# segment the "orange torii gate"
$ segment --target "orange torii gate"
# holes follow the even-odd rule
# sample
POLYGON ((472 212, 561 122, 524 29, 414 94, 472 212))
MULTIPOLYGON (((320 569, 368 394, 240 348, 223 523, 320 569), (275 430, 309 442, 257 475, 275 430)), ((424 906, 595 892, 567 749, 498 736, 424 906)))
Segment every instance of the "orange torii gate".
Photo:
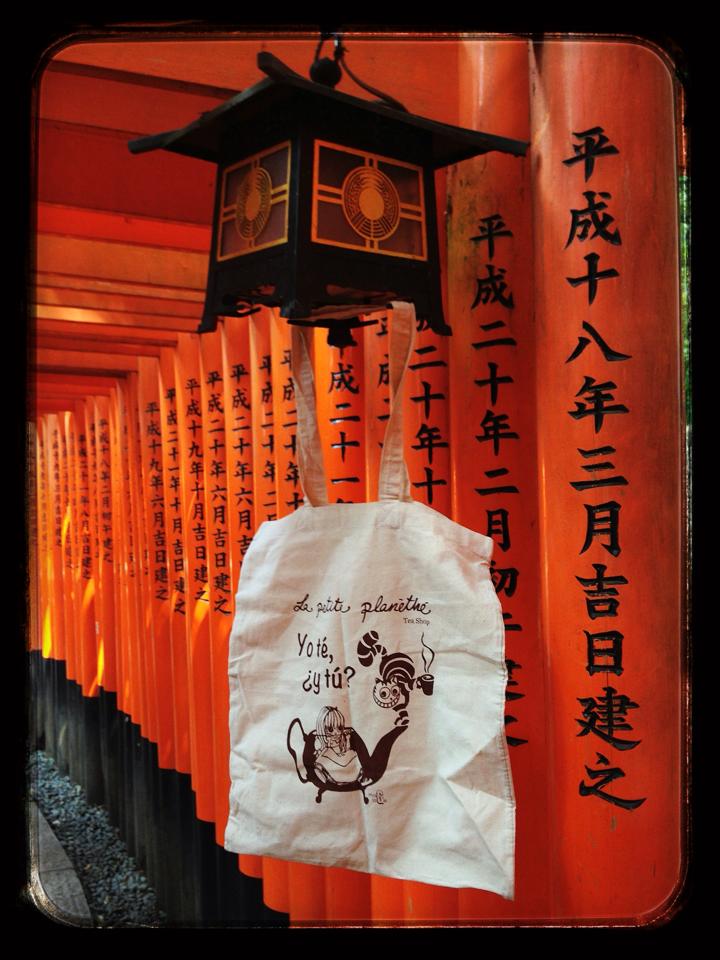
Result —
MULTIPOLYGON (((685 704, 687 653, 683 624, 685 466, 679 209, 683 196, 682 95, 661 52, 641 42, 454 37, 384 38, 349 43, 358 71, 429 117, 532 142, 525 161, 489 153, 437 175, 444 306, 453 337, 419 330, 405 390, 406 455, 414 497, 496 541, 492 574, 505 616, 509 676, 506 721, 517 801, 516 900, 224 852, 222 846, 228 794, 227 643, 241 561, 258 524, 299 506, 288 326, 273 310, 221 321, 216 332, 199 336, 212 200, 212 178, 203 165, 175 156, 125 157, 128 136, 181 125, 254 79, 255 37, 181 44, 124 42, 71 45, 54 56, 40 81, 37 269, 30 654, 37 691, 53 691, 36 709, 46 748, 108 805, 178 923, 403 924, 630 924, 654 922, 671 911, 686 865, 685 704), (226 55, 231 51, 239 81, 231 81, 226 55)), ((313 355, 330 500, 372 500, 387 402, 387 327, 382 320, 355 333, 358 344, 341 351, 316 332, 313 355)), ((300 72, 311 62, 314 40, 273 38, 272 49, 300 72)))

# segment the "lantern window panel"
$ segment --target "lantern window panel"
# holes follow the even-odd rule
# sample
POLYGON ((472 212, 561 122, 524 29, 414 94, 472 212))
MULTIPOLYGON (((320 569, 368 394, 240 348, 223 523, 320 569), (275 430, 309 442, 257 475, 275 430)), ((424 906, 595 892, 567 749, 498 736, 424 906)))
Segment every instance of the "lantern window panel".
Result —
POLYGON ((288 202, 291 150, 290 143, 286 141, 244 159, 222 171, 222 178, 216 259, 222 261, 286 242, 288 237, 288 202))
POLYGON ((349 151, 345 148, 327 145, 320 141, 316 141, 316 168, 314 180, 316 184, 340 190, 347 175, 355 168, 365 163, 365 155, 349 151))
POLYGON ((315 144, 313 190, 312 240, 319 243, 410 259, 427 259, 424 197, 421 167, 365 151, 352 150, 339 145, 317 140, 315 144))
POLYGON ((378 248, 381 252, 406 255, 419 259, 425 259, 424 238, 423 226, 421 221, 408 219, 401 217, 396 230, 388 239, 378 242, 378 248))
POLYGON ((380 161, 377 168, 387 174, 392 181, 398 193, 401 203, 411 205, 422 209, 422 184, 421 173, 417 168, 401 166, 397 164, 380 161))

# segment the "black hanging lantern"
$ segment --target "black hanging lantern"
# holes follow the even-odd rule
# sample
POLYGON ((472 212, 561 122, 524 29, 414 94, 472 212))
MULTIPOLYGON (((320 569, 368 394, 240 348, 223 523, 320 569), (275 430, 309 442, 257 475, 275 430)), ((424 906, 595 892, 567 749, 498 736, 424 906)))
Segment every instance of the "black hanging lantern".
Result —
POLYGON ((301 77, 269 53, 259 53, 257 63, 267 77, 182 129, 132 140, 128 146, 134 154, 160 148, 216 163, 218 171, 206 300, 199 332, 215 330, 218 315, 238 315, 260 305, 277 306, 289 322, 310 318, 332 329, 332 317, 347 331, 340 338, 349 343, 349 327, 362 325, 356 316, 384 307, 391 299, 413 301, 418 315, 438 333, 451 333, 442 315, 433 170, 492 150, 524 156, 527 143, 436 122, 411 114, 390 97, 381 102, 364 100, 301 77))

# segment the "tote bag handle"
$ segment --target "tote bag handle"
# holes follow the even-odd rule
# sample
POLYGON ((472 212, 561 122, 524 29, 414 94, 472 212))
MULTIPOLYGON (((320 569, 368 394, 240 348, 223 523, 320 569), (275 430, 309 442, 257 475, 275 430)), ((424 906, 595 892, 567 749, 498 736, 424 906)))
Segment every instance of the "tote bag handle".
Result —
MULTIPOLYGON (((415 309, 413 304, 398 301, 392 303, 393 312, 390 333, 389 371, 391 412, 386 429, 381 459, 378 492, 378 500, 411 500, 409 477, 403 454, 402 388, 411 352, 415 330, 415 309)), ((292 373, 295 389, 298 431, 297 436, 298 465, 301 483, 306 503, 313 506, 322 506, 328 503, 324 466, 316 412, 314 382, 308 342, 311 328, 292 326, 292 373)))

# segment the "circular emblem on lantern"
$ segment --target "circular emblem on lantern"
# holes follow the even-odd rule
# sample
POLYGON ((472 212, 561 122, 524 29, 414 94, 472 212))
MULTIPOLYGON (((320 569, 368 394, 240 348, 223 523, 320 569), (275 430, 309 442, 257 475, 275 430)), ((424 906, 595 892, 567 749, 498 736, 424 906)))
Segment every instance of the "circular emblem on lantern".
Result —
POLYGON ((272 180, 268 172, 262 167, 258 166, 249 171, 242 180, 238 189, 236 199, 236 211, 235 224, 240 236, 247 240, 255 239, 263 230, 269 217, 271 206, 272 180))
POLYGON ((351 171, 345 178, 342 188, 342 206, 345 217, 355 232, 366 239, 382 240, 391 236, 398 226, 400 215, 400 203, 397 191, 391 180, 382 172, 375 167, 361 166, 351 171))

